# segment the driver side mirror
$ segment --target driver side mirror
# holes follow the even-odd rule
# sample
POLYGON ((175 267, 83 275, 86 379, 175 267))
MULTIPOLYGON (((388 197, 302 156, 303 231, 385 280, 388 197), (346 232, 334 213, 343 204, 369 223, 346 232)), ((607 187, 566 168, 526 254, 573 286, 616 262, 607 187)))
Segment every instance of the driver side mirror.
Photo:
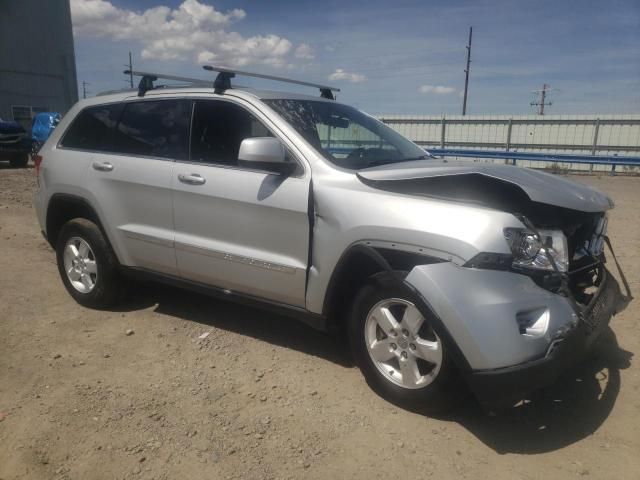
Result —
POLYGON ((284 146, 278 139, 271 137, 256 137, 254 138, 247 138, 242 141, 240 145, 238 157, 238 165, 246 168, 250 168, 283 174, 290 174, 296 169, 296 163, 287 161, 286 150, 284 146))

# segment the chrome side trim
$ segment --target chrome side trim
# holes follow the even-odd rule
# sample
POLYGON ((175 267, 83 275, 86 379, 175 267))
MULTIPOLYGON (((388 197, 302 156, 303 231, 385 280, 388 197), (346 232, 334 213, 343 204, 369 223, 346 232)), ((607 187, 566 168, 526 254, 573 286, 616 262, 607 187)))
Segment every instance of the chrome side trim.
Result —
POLYGON ((142 241, 163 246, 168 247, 174 247, 174 242, 171 240, 164 239, 140 233, 127 230, 120 229, 124 234, 128 238, 142 241))
POLYGON ((182 251, 192 253, 203 255, 228 261, 247 265, 272 271, 290 274, 295 274, 298 268, 271 262, 255 258, 237 255, 226 252, 208 249, 195 245, 179 242, 175 242, 175 248, 182 251))

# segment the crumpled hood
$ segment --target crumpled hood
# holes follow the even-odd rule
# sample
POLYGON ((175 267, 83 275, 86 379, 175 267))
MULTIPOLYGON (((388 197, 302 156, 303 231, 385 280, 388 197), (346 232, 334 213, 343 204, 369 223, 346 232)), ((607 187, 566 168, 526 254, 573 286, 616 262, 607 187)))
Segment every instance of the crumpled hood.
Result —
MULTIPOLYGON (((555 175, 536 170, 509 165, 504 165, 489 163, 451 162, 440 160, 420 160, 370 168, 358 171, 357 175, 362 182, 373 186, 378 183, 397 182, 422 179, 432 179, 432 183, 439 177, 445 178, 449 181, 458 176, 464 178, 473 175, 480 175, 512 184, 520 188, 532 201, 585 212, 600 212, 613 208, 613 202, 608 196, 593 188, 555 175)), ((493 185, 488 183, 488 188, 497 188, 493 185)), ((427 186, 424 194, 429 194, 427 186)))

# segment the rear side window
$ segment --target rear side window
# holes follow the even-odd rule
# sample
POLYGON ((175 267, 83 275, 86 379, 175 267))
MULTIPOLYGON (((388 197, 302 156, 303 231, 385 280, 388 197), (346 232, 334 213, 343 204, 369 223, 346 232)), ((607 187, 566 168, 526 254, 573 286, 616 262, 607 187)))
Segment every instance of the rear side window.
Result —
POLYGON ((159 101, 145 101, 125 104, 124 111, 116 129, 112 151, 122 154, 131 154, 184 160, 188 158, 188 150, 189 128, 191 113, 191 102, 187 100, 163 100, 159 101))
POLYGON ((110 145, 113 134, 123 108, 123 104, 112 104, 86 108, 74 119, 71 125, 65 134, 60 144, 64 147, 77 149, 99 151, 107 151, 112 149, 110 145))

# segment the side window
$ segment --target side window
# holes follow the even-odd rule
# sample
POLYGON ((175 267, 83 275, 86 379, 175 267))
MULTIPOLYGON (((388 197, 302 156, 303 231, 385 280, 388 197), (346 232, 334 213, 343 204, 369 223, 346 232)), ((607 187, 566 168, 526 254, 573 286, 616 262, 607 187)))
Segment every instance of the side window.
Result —
POLYGON ((191 161, 221 164, 235 166, 238 162, 238 155, 241 142, 247 138, 273 136, 269 130, 253 115, 241 107, 232 103, 223 101, 197 101, 195 107, 191 140, 191 161))
POLYGON ((98 151, 107 151, 112 149, 110 145, 116 125, 122 111, 122 104, 112 104, 89 107, 80 112, 71 125, 65 133, 60 144, 64 147, 98 151))
POLYGON ((144 101, 125 104, 125 108, 115 133, 113 150, 122 154, 132 154, 177 159, 188 159, 188 138, 191 113, 191 102, 187 100, 161 100, 159 101, 144 101))

